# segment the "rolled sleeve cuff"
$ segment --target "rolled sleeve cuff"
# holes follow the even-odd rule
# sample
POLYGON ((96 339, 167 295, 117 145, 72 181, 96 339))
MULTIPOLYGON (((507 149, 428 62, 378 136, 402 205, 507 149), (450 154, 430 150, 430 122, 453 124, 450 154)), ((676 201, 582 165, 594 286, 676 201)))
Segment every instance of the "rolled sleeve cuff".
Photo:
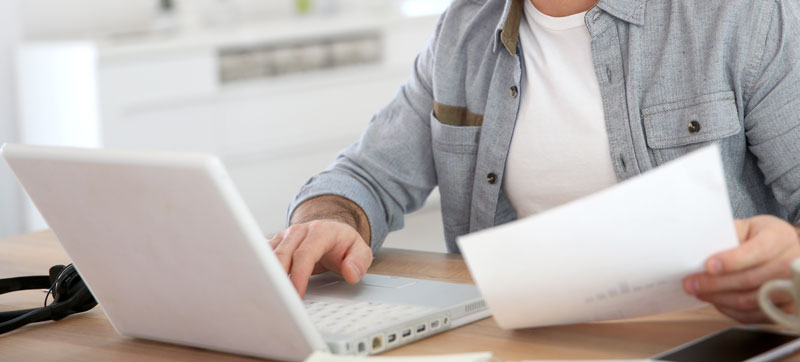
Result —
POLYGON ((370 241, 373 252, 377 252, 388 234, 388 225, 385 219, 384 209, 376 196, 358 179, 345 173, 329 171, 316 176, 309 180, 298 193, 290 205, 287 214, 287 225, 289 225, 292 214, 299 205, 312 198, 325 195, 337 195, 350 200, 359 206, 367 216, 370 227, 370 241))

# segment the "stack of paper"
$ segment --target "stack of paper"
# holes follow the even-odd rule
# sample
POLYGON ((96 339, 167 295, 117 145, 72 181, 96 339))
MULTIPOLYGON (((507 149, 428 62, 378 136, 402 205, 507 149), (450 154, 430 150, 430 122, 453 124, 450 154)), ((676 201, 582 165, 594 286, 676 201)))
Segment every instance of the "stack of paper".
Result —
POLYGON ((474 279, 485 298, 498 324, 504 328, 517 328, 629 318, 674 311, 703 305, 683 291, 682 279, 689 274, 702 271, 705 259, 717 252, 736 247, 738 242, 733 223, 719 150, 714 146, 696 152, 640 176, 588 197, 526 219, 459 238, 458 243, 474 279))

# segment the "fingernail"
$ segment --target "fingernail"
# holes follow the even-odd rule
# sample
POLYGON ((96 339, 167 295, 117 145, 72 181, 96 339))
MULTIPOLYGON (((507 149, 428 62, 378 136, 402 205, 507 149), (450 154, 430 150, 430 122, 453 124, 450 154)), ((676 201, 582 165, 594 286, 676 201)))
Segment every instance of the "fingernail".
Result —
POLYGON ((690 279, 686 281, 686 291, 688 294, 695 295, 698 293, 699 287, 699 283, 697 279, 690 279))
POLYGON ((699 281, 696 279, 692 279, 689 284, 690 292, 693 294, 697 294, 699 291, 699 281))
POLYGON ((349 266, 355 270, 358 274, 359 278, 362 278, 364 274, 358 266, 352 260, 348 262, 349 266))
POLYGON ((718 274, 722 272, 722 263, 717 259, 712 259, 709 263, 709 272, 712 274, 718 274))

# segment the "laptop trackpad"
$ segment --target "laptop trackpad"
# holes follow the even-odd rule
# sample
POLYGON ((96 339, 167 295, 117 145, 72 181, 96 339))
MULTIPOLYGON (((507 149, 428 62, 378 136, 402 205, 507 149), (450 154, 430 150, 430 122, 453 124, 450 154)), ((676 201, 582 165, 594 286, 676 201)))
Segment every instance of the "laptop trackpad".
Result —
POLYGON ((374 287, 388 289, 397 289, 410 286, 416 284, 416 281, 412 279, 371 274, 366 274, 363 278, 361 282, 354 286, 349 285, 343 278, 338 275, 331 273, 325 273, 320 275, 314 276, 310 279, 308 287, 308 292, 326 292, 325 289, 338 289, 351 287, 354 288, 374 287))

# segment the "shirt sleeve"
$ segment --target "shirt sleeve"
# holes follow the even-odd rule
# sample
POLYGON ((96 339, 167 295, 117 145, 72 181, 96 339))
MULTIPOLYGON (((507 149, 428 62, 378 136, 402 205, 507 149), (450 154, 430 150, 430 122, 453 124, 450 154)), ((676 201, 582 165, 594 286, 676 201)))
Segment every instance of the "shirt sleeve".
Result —
POLYGON ((308 199, 322 195, 337 195, 347 198, 360 206, 367 216, 371 231, 371 243, 373 251, 378 251, 389 231, 400 230, 404 224, 404 214, 420 209, 437 183, 431 144, 430 117, 433 106, 433 94, 432 75, 437 44, 442 22, 446 15, 446 11, 440 18, 433 36, 426 47, 416 58, 410 78, 398 91, 390 103, 377 112, 362 134, 360 140, 342 151, 332 165, 325 171, 313 177, 303 186, 290 205, 288 212, 289 218, 297 206, 308 199))
POLYGON ((755 51, 754 66, 750 68, 750 82, 746 89, 750 93, 745 95, 745 129, 750 151, 757 157, 759 166, 764 175, 766 185, 770 187, 775 197, 787 210, 790 220, 800 225, 800 65, 800 10, 796 1, 773 1, 762 18, 760 35, 753 39, 760 51, 755 51))

